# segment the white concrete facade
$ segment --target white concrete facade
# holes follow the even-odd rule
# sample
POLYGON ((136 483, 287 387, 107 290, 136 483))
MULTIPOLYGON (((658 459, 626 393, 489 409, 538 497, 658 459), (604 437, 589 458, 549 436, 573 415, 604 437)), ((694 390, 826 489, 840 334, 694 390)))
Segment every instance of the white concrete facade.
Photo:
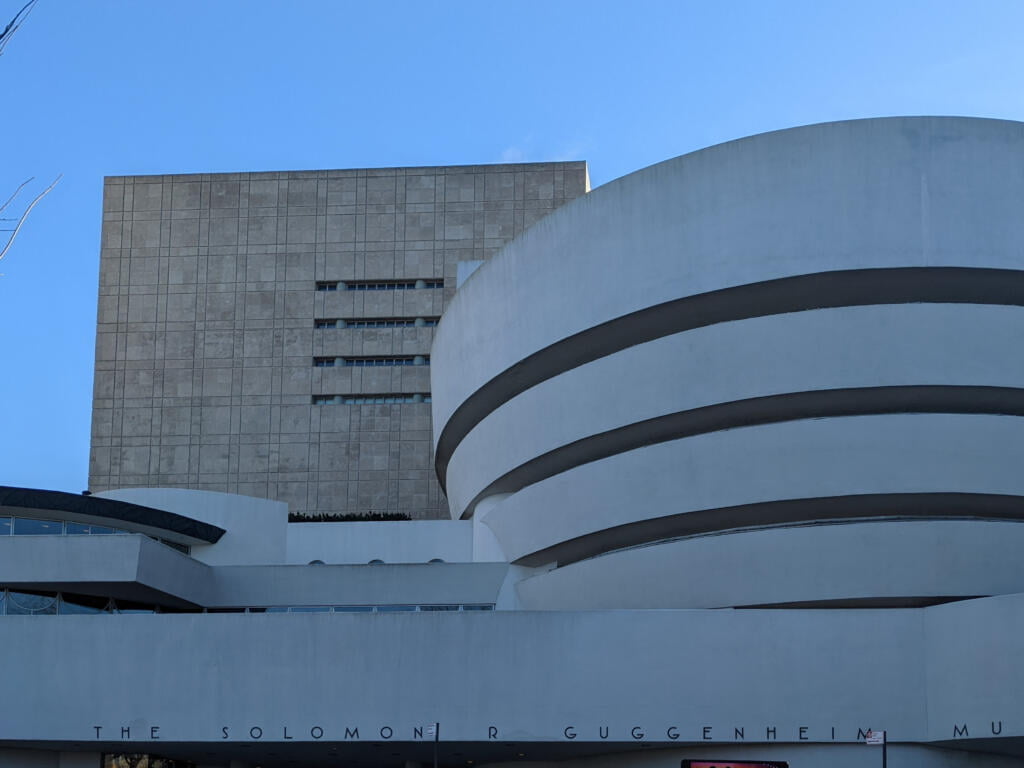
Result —
POLYGON ((890 118, 805 127, 731 142, 641 170, 563 206, 473 270, 465 268, 430 353, 436 471, 450 502, 450 520, 289 524, 286 503, 203 490, 128 488, 86 496, 0 487, 0 645, 9 664, 0 703, 0 766, 99 767, 104 755, 151 754, 189 766, 445 766, 691 768, 689 760, 721 765, 854 768, 881 763, 880 747, 864 746, 866 730, 885 729, 889 765, 916 768, 1006 768, 1024 765, 1024 564, 1024 479, 1024 365, 1024 124, 961 118, 890 118))

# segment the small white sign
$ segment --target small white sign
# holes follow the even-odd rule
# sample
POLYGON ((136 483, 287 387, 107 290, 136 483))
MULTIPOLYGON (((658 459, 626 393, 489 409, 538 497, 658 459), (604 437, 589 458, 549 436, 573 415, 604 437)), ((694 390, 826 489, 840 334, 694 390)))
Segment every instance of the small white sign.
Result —
POLYGON ((885 731, 873 730, 869 730, 866 735, 865 743, 868 745, 881 745, 885 744, 885 731))

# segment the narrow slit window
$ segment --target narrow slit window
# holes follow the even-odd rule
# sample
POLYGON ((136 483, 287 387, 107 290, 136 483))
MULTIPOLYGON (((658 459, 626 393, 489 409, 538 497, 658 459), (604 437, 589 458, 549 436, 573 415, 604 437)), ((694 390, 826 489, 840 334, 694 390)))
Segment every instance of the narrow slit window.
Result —
POLYGON ((429 289, 441 289, 445 286, 443 279, 422 279, 386 280, 356 280, 333 282, 323 281, 317 282, 317 290, 327 291, 334 290, 357 291, 383 291, 429 289))
POLYGON ((438 323, 440 317, 420 317, 418 318, 322 318, 314 320, 314 327, 318 329, 358 329, 381 328, 418 327, 435 327, 438 323))
POLYGON ((416 366, 427 366, 431 363, 428 355, 408 356, 383 356, 361 357, 317 357, 313 358, 314 367, 393 367, 416 366))
POLYGON ((403 404, 419 404, 432 402, 430 393, 380 393, 376 394, 347 394, 313 395, 312 400, 312 405, 380 405, 403 404))

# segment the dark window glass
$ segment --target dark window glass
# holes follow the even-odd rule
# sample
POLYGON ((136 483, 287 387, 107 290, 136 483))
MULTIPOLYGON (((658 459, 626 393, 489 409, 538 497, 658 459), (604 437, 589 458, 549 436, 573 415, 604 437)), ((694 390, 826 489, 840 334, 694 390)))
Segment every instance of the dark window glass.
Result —
POLYGON ((155 755, 140 753, 124 754, 107 754, 103 756, 102 768, 196 768, 196 764, 192 762, 159 757, 155 755))
POLYGON ((417 606, 410 605, 384 605, 380 606, 377 606, 377 612, 402 612, 415 611, 417 606))
POLYGON ((419 607, 421 611, 458 611, 460 606, 458 605, 424 605, 419 607))
POLYGON ((59 534, 63 533, 63 524, 59 521, 39 520, 28 518, 22 518, 16 517, 14 520, 14 535, 36 535, 59 534))
POLYGON ((55 615, 57 611, 57 595, 38 595, 8 591, 7 604, 7 615, 55 615))
POLYGON ((334 612, 349 613, 358 613, 373 612, 373 606, 335 606, 333 609, 334 612))
POLYGON ((10 535, 12 527, 12 521, 10 517, 0 517, 0 536, 6 535, 10 535))
MULTIPOLYGON (((416 318, 353 318, 344 320, 345 326, 352 329, 371 328, 415 327, 418 324, 416 318)), ((425 318, 421 324, 428 327, 437 325, 438 318, 425 318)))
POLYGON ((150 605, 122 600, 112 601, 114 610, 113 613, 124 614, 150 614, 155 613, 154 607, 150 605))
POLYGON ((59 613, 63 615, 92 614, 105 613, 110 599, 103 597, 72 595, 62 594, 59 606, 59 613))
POLYGON ((68 535, 83 535, 91 533, 91 525, 72 522, 65 522, 65 533, 68 535))
POLYGON ((481 605, 464 605, 462 610, 469 611, 489 611, 493 610, 494 606, 487 604, 481 605))
MULTIPOLYGON (((411 357, 353 357, 341 359, 343 365, 359 367, 396 366, 410 366, 415 364, 415 358, 411 357)), ((429 358, 425 357, 423 364, 429 364, 429 358)), ((334 360, 332 359, 327 365, 334 365, 334 360)), ((316 364, 320 365, 319 360, 316 364)))
MULTIPOLYGON (((368 282, 346 281, 345 286, 346 290, 353 291, 376 291, 399 290, 411 290, 416 288, 416 281, 390 281, 368 282)), ((429 288, 443 287, 443 281, 424 281, 424 287, 429 288)))
POLYGON ((190 553, 190 548, 188 545, 159 538, 155 539, 162 544, 184 554, 189 555, 190 553))
POLYGON ((116 529, 110 527, 95 525, 90 525, 92 535, 108 535, 123 532, 116 529))
MULTIPOLYGON (((345 395, 337 396, 342 404, 353 405, 396 404, 430 403, 430 394, 390 394, 366 395, 345 395)), ((326 402, 339 402, 335 399, 330 399, 330 396, 314 396, 313 403, 318 404, 326 402)))

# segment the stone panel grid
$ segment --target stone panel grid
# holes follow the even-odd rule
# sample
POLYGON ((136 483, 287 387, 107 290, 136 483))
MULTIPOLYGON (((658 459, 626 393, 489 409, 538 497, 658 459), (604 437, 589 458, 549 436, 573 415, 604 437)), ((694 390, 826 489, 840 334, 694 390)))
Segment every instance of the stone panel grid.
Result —
POLYGON ((425 366, 367 368, 314 366, 314 356, 428 356, 433 337, 433 327, 314 329, 316 318, 437 318, 454 293, 458 261, 486 259, 543 215, 589 190, 585 162, 293 172, 117 177, 105 179, 89 489, 150 486, 183 487, 251 495, 286 501, 297 514, 399 512, 415 518, 447 517, 447 504, 432 471, 430 403, 313 405, 315 395, 429 393, 429 369, 425 366), (445 288, 384 291, 316 291, 316 281, 441 279, 445 288))

